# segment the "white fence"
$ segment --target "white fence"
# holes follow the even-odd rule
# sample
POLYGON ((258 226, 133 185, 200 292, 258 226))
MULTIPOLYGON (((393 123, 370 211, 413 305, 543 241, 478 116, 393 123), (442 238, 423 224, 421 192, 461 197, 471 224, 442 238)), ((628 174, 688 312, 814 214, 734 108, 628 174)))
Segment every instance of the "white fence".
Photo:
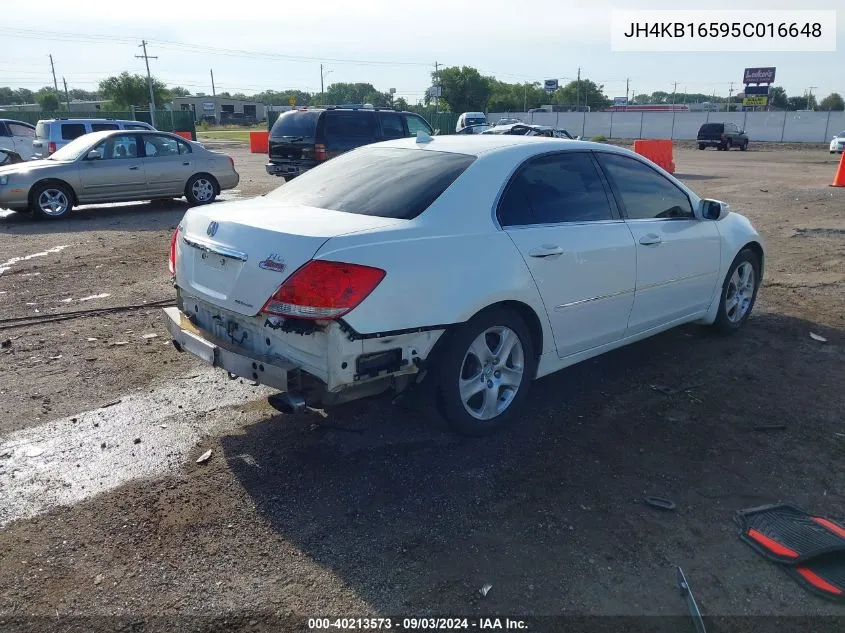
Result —
POLYGON ((797 142, 821 143, 830 141, 832 137, 845 129, 845 112, 677 112, 633 112, 545 113, 490 113, 487 120, 494 123, 501 118, 519 118, 526 122, 566 129, 570 134, 588 138, 600 135, 610 138, 630 139, 643 138, 658 138, 680 140, 694 140, 701 125, 707 122, 735 122, 743 129, 752 141, 797 142))

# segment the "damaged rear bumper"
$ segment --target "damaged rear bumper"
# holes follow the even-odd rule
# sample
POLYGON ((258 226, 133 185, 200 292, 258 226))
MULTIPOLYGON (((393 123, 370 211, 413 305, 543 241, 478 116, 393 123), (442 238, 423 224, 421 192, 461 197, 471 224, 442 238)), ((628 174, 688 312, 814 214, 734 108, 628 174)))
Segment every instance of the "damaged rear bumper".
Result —
POLYGON ((167 326, 177 350, 188 352, 211 365, 222 369, 234 375, 252 379, 260 383, 287 392, 289 388, 289 374, 297 372, 298 368, 294 363, 276 358, 256 358, 252 355, 247 356, 228 349, 218 342, 213 342, 204 337, 202 332, 176 307, 164 308, 167 326))

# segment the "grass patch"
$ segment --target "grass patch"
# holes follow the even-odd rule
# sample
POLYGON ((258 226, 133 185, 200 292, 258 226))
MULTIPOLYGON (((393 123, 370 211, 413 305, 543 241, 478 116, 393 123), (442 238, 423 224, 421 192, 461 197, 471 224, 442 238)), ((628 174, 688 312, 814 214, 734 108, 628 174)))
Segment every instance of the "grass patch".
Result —
POLYGON ((198 141, 209 140, 230 140, 235 141, 248 142, 250 131, 242 129, 238 130, 222 130, 204 131, 198 128, 197 133, 198 141))
POLYGON ((606 136, 602 135, 598 135, 591 137, 590 141, 595 142, 607 142, 608 140, 606 136))

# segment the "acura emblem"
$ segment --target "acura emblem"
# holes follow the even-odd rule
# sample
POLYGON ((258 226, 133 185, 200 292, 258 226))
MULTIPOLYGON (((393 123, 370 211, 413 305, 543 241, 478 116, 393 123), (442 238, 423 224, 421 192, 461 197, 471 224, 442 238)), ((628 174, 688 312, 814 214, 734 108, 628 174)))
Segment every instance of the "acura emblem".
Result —
POLYGON ((219 227, 219 226, 218 222, 214 221, 212 221, 208 226, 207 230, 207 234, 209 237, 213 237, 216 233, 219 227))

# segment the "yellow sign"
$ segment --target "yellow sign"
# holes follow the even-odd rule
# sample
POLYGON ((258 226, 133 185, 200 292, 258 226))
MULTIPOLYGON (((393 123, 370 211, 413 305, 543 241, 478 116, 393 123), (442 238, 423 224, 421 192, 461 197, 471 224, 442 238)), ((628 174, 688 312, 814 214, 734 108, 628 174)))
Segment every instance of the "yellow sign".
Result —
POLYGON ((290 106, 295 106, 296 100, 294 96, 292 96, 289 98, 289 102, 290 106))
POLYGON ((754 96, 752 97, 747 97, 743 98, 743 106, 747 107, 750 106, 766 106, 768 103, 768 96, 754 96))

